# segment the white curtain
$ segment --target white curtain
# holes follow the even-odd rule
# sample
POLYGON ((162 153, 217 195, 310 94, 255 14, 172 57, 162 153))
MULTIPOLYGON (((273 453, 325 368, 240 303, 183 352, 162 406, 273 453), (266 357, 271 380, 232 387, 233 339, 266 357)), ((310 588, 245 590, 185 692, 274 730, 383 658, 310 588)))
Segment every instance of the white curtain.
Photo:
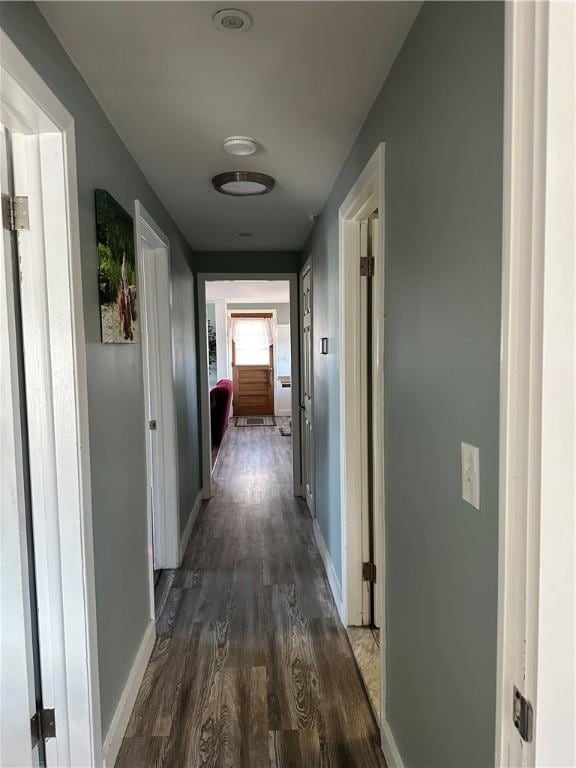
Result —
POLYGON ((274 329, 272 319, 268 318, 255 317, 251 318, 247 317, 236 318, 232 317, 230 323, 230 335, 235 344, 235 361, 237 365, 269 365, 269 347, 273 344, 274 336, 274 329))
POLYGON ((231 317, 231 338, 236 342, 243 337, 258 337, 266 341, 269 347, 273 342, 273 324, 271 318, 265 318, 257 317, 251 318, 243 317, 239 318, 231 317))

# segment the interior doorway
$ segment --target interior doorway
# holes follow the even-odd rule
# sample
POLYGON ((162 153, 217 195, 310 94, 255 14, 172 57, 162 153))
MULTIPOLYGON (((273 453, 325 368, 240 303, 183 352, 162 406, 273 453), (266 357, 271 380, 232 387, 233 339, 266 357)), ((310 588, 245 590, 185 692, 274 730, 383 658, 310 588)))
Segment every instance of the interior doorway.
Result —
POLYGON ((384 579, 385 575, 384 480, 384 372, 383 367, 384 297, 383 206, 384 148, 381 144, 340 208, 341 363, 340 367, 341 403, 341 466, 343 593, 341 616, 347 630, 375 714, 382 723, 385 719, 385 638, 384 579))
POLYGON ((198 274, 199 346, 201 390, 203 497, 210 498, 212 493, 212 477, 229 429, 258 427, 275 428, 283 438, 290 441, 294 494, 302 495, 299 406, 300 386, 297 274, 244 274, 198 274))

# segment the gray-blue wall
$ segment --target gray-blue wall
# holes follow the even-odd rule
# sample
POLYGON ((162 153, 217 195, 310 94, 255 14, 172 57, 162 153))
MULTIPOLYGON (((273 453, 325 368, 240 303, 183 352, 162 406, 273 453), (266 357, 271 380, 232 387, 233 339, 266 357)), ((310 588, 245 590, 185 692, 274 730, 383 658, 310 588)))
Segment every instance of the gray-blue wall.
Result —
POLYGON ((425 3, 358 137, 302 254, 312 254, 314 273, 314 335, 332 339, 329 356, 315 355, 315 425, 316 505, 318 521, 338 573, 341 569, 339 463, 338 308, 338 208, 380 141, 386 142, 386 330, 385 335, 386 435, 387 712, 392 730, 407 766, 487 766, 494 763, 498 504, 498 423, 502 180, 503 4, 488 2, 425 3), (479 512, 461 500, 460 441, 480 446, 481 508, 479 512))
POLYGON ((27 2, 0 3, 1 26, 75 119, 83 290, 87 352, 92 493, 102 725, 106 734, 149 618, 145 443, 141 345, 101 345, 100 332, 94 206, 94 188, 106 188, 133 216, 134 200, 139 199, 170 239, 175 357, 174 374, 178 428, 178 448, 181 463, 179 497, 181 519, 184 523, 200 487, 194 312, 194 286, 190 249, 35 5, 27 2))

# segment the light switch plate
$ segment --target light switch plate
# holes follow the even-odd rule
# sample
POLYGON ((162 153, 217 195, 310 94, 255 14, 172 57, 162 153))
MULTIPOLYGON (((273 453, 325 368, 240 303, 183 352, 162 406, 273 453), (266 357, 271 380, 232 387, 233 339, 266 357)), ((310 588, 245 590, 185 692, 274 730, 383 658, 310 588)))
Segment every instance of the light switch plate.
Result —
POLYGON ((477 509, 480 509, 480 478, 479 455, 479 448, 475 446, 462 442, 461 447, 462 471, 462 498, 467 502, 477 509))

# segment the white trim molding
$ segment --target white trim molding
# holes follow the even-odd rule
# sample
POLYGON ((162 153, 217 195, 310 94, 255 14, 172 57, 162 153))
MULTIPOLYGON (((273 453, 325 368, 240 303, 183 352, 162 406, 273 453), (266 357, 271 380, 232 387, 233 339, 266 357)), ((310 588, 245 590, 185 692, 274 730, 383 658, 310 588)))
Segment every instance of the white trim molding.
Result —
POLYGON ((193 506, 189 514, 188 519, 181 535, 179 553, 179 563, 182 563, 191 534, 203 501, 204 496, 202 488, 198 493, 193 506))
POLYGON ((392 732, 389 721, 387 719, 383 718, 381 722, 381 743, 386 763, 387 768, 404 768, 404 764, 392 732))
POLYGON ((147 626, 126 682, 104 741, 103 750, 103 762, 104 768, 113 768, 120 750, 126 729, 128 725, 140 687, 156 641, 156 633, 155 622, 151 620, 147 626))
POLYGON ((341 585, 339 580, 331 557, 320 528, 316 519, 312 520, 314 537, 323 562, 331 591, 339 615, 344 625, 344 607, 342 597, 342 592, 341 585))
POLYGON ((574 724, 576 718, 575 589, 575 413, 574 390, 575 352, 574 214, 576 13, 573 3, 527 1, 506 3, 501 377, 500 384, 500 480, 499 527, 498 634, 495 765, 500 766, 572 766, 576 764, 574 724), (514 727, 510 710, 515 685, 530 702, 534 712, 534 736, 530 742, 522 741, 514 727))
MULTIPOLYGON (((362 526, 359 500, 362 486, 361 444, 360 349, 360 231, 359 222, 378 209, 378 250, 375 267, 373 316, 380 319, 373 326, 374 343, 378 350, 374 366, 376 382, 374 408, 374 419, 379 428, 374 431, 375 436, 383 434, 384 420, 383 404, 384 388, 383 360, 384 276, 384 177, 385 145, 381 142, 339 209, 339 243, 340 339, 339 362, 340 386, 340 466, 342 553, 342 591, 346 625, 361 625, 363 621, 363 606, 361 573, 362 551, 362 526)), ((384 486, 380 484, 374 500, 376 516, 381 516, 381 550, 384 554, 384 486)), ((374 446, 375 476, 384 477, 384 454, 382 441, 378 440, 374 446)), ((382 580, 378 585, 383 596, 385 587, 382 580)), ((383 566, 380 578, 385 577, 383 566)))

